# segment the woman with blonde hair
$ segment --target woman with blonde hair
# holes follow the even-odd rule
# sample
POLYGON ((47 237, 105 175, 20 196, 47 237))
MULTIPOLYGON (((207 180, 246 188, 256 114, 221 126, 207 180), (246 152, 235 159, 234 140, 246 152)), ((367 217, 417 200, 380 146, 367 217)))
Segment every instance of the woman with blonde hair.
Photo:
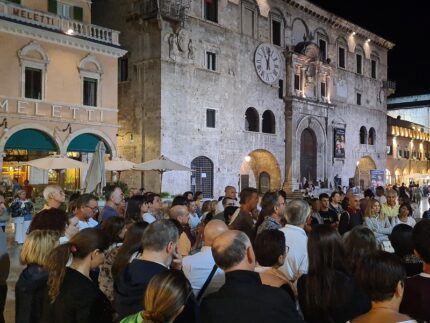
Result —
POLYGON ((48 323, 54 322, 69 323, 112 322, 112 316, 113 312, 112 307, 109 301, 94 282, 90 279, 90 271, 96 268, 104 262, 104 252, 109 246, 109 240, 101 230, 93 228, 88 228, 82 230, 72 237, 69 242, 56 247, 49 255, 47 260, 48 278, 48 294, 44 301, 42 318, 41 322, 48 323), (71 258, 71 266, 65 266, 71 258))
POLYGON ((48 272, 45 267, 47 258, 49 254, 59 243, 59 233, 55 231, 43 230, 35 230, 26 237, 20 256, 21 263, 27 266, 20 275, 15 287, 15 296, 16 322, 27 323, 39 322, 41 318, 44 295, 44 291, 48 278, 48 272))
POLYGON ((391 233, 392 229, 392 226, 388 218, 384 213, 381 205, 379 201, 372 198, 368 203, 364 216, 364 225, 370 229, 374 234, 377 240, 380 242, 389 240, 388 237, 391 233))
POLYGON ((129 316, 123 319, 120 323, 172 323, 183 310, 188 299, 192 293, 192 289, 190 283, 182 272, 183 271, 171 270, 167 270, 154 276, 149 283, 144 296, 144 306, 145 310, 129 316))

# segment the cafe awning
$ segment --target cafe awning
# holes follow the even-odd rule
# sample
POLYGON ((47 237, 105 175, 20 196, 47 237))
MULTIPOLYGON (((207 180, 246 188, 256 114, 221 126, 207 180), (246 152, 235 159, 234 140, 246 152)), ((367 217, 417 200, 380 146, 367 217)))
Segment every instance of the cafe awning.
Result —
POLYGON ((88 133, 86 133, 78 136, 71 141, 67 149, 68 152, 82 152, 91 153, 95 152, 95 149, 99 141, 103 141, 106 148, 106 153, 111 153, 110 147, 106 143, 103 139, 96 135, 88 133))
POLYGON ((35 129, 23 129, 13 134, 7 141, 4 149, 22 149, 32 151, 58 151, 57 145, 51 137, 47 134, 39 130, 35 129))

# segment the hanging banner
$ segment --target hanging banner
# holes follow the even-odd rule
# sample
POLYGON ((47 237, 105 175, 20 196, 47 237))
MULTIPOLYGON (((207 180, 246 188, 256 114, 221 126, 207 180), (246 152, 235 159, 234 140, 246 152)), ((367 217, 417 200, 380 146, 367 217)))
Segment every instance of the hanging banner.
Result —
POLYGON ((334 141, 334 158, 340 158, 344 159, 345 157, 345 129, 339 128, 334 128, 334 137, 333 135, 334 141))
POLYGON ((383 170, 370 170, 371 187, 374 188, 375 188, 378 186, 385 186, 385 171, 383 170))

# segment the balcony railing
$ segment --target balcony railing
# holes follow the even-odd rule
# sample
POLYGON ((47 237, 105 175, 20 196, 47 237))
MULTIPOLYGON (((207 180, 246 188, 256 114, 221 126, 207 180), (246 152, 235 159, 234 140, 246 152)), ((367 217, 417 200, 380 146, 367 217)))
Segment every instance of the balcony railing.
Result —
POLYGON ((388 90, 388 92, 392 94, 395 93, 396 89, 396 83, 395 81, 385 80, 383 82, 383 88, 387 90, 388 90))
POLYGON ((79 36, 104 43, 119 46, 119 31, 117 31, 95 25, 89 25, 70 19, 63 18, 49 13, 30 9, 9 3, 0 2, 0 18, 2 17, 34 25, 75 36, 79 36))

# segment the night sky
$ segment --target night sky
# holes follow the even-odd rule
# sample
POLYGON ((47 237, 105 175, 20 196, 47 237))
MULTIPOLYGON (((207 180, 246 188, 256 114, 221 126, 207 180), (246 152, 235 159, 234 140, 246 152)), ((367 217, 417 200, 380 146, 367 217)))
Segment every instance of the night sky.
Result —
POLYGON ((396 81, 397 85, 396 93, 391 97, 398 96, 413 95, 430 93, 430 52, 430 47, 428 35, 430 28, 430 18, 429 11, 426 6, 426 1, 412 0, 405 2, 393 0, 362 0, 358 1, 342 0, 310 0, 315 4, 372 32, 390 41, 395 43, 395 47, 388 52, 388 80, 396 81))

